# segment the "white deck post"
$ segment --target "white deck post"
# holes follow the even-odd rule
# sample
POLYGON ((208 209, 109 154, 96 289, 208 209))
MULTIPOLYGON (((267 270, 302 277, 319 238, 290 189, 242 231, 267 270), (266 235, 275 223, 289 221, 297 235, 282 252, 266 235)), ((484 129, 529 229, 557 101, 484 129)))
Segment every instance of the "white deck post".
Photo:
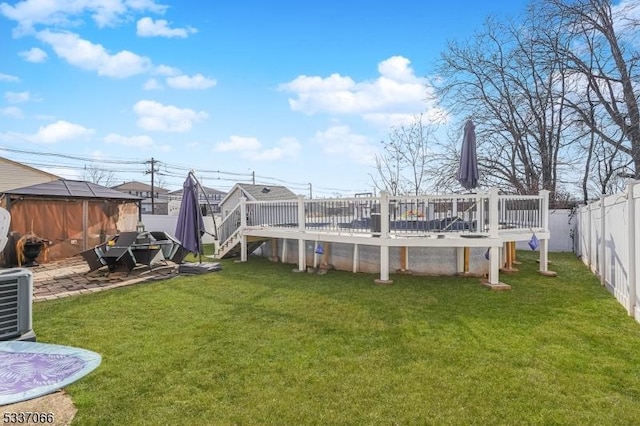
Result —
POLYGON ((463 247, 458 247, 456 250, 456 270, 458 274, 462 274, 467 271, 465 271, 465 267, 464 256, 465 248, 463 247))
POLYGON ((359 255, 358 246, 358 245, 359 244, 355 243, 353 249, 353 273, 359 272, 358 271, 359 255))
MULTIPOLYGON (((304 238, 298 238, 298 271, 306 271, 306 261, 305 242, 304 238)), ((305 217, 304 200, 302 196, 298 196, 298 230, 301 235, 303 235, 305 231, 305 217)))
POLYGON ((240 230, 241 240, 240 242, 241 246, 240 255, 241 257, 240 262, 246 262, 248 257, 247 249, 248 251, 247 239, 246 234, 245 236, 244 231, 247 225, 247 208, 246 203, 247 199, 244 197, 240 197, 240 230))
POLYGON ((381 191, 380 196, 380 222, 381 226, 380 233, 380 279, 375 281, 377 283, 386 284, 390 284, 393 282, 389 278, 389 248, 388 244, 389 234, 389 197, 387 191, 381 191))
MULTIPOLYGON (((497 188, 491 188, 489 192, 489 233, 491 238, 499 238, 499 193, 497 188)), ((490 248, 490 259, 489 282, 490 285, 497 285, 500 283, 499 278, 500 252, 502 248, 495 246, 490 248)))

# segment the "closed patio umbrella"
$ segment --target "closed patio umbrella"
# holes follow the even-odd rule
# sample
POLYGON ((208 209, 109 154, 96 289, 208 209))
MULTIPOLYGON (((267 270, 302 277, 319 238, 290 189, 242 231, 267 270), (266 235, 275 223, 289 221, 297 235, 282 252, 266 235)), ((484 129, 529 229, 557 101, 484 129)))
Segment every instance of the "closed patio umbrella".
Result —
POLYGON ((202 214, 198 200, 195 179, 190 172, 183 186, 183 194, 177 222, 175 235, 185 249, 192 253, 201 255, 202 251, 202 247, 201 236, 205 233, 205 229, 202 214))
POLYGON ((465 125, 461 152, 459 169, 456 177, 464 189, 470 190, 478 186, 479 175, 476 148, 476 142, 475 127, 472 121, 469 119, 465 125))

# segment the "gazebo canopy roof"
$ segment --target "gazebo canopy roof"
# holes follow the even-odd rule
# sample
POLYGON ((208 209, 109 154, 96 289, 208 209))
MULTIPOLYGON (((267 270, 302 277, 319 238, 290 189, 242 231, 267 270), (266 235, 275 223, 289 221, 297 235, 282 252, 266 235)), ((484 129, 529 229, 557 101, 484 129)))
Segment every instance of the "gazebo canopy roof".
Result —
POLYGON ((89 182, 83 181, 61 179, 53 181, 5 191, 3 194, 13 196, 33 196, 63 198, 82 198, 126 200, 138 201, 143 198, 89 182))

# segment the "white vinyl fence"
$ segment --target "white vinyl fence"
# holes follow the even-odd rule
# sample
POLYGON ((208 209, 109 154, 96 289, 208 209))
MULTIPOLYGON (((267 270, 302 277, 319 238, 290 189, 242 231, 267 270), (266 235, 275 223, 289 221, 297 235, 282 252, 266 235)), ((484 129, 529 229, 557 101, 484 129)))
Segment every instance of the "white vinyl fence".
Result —
POLYGON ((640 218, 640 182, 631 182, 624 193, 602 197, 598 200, 580 208, 577 213, 576 238, 576 252, 593 273, 600 277, 601 282, 627 310, 630 315, 640 322, 640 313, 637 287, 640 283, 639 268, 636 268, 640 261, 640 227, 634 226, 640 218))
MULTIPOLYGON (((574 232, 576 220, 575 212, 570 209, 556 209, 554 210, 549 210, 549 230, 550 234, 549 247, 549 252, 573 252, 575 247, 574 238, 574 232)), ((517 250, 530 250, 527 241, 520 241, 516 243, 517 250)))
MULTIPOLYGON (((142 221, 145 226, 145 231, 164 231, 175 237, 175 233, 178 216, 160 215, 150 215, 142 214, 142 221)), ((210 216, 203 217, 205 228, 207 232, 202 236, 202 244, 214 244, 214 237, 211 235, 216 233, 214 231, 213 218, 210 216)), ((220 223, 218 219, 216 223, 220 223)))

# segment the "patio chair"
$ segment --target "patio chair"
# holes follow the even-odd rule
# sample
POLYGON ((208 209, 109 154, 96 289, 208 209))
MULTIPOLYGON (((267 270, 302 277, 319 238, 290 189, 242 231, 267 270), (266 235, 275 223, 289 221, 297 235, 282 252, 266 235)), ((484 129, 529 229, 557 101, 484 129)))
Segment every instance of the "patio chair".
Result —
POLYGON ((110 273, 122 267, 126 268, 129 272, 133 270, 137 262, 133 253, 131 247, 137 240, 139 233, 135 231, 129 232, 122 232, 118 234, 106 244, 104 252, 100 257, 100 258, 108 267, 110 273))
POLYGON ((122 232, 116 235, 112 240, 114 244, 109 244, 113 247, 129 247, 136 242, 139 234, 137 231, 132 231, 130 232, 122 232))
POLYGON ((180 242, 169 234, 163 231, 151 231, 151 235, 155 240, 156 244, 158 244, 162 247, 162 251, 164 258, 170 260, 175 257, 181 246, 180 242))
POLYGON ((102 258, 106 244, 107 243, 103 243, 91 249, 86 250, 79 253, 87 263, 89 266, 89 272, 94 271, 106 265, 106 261, 102 258))
POLYGON ((105 262, 108 267, 109 272, 113 272, 122 267, 126 268, 128 272, 133 270, 137 262, 133 253, 131 247, 114 247, 109 248, 101 257, 105 262))
POLYGON ((180 244, 175 244, 179 247, 178 248, 175 253, 169 260, 177 264, 181 264, 184 260, 184 259, 190 252, 180 244))

